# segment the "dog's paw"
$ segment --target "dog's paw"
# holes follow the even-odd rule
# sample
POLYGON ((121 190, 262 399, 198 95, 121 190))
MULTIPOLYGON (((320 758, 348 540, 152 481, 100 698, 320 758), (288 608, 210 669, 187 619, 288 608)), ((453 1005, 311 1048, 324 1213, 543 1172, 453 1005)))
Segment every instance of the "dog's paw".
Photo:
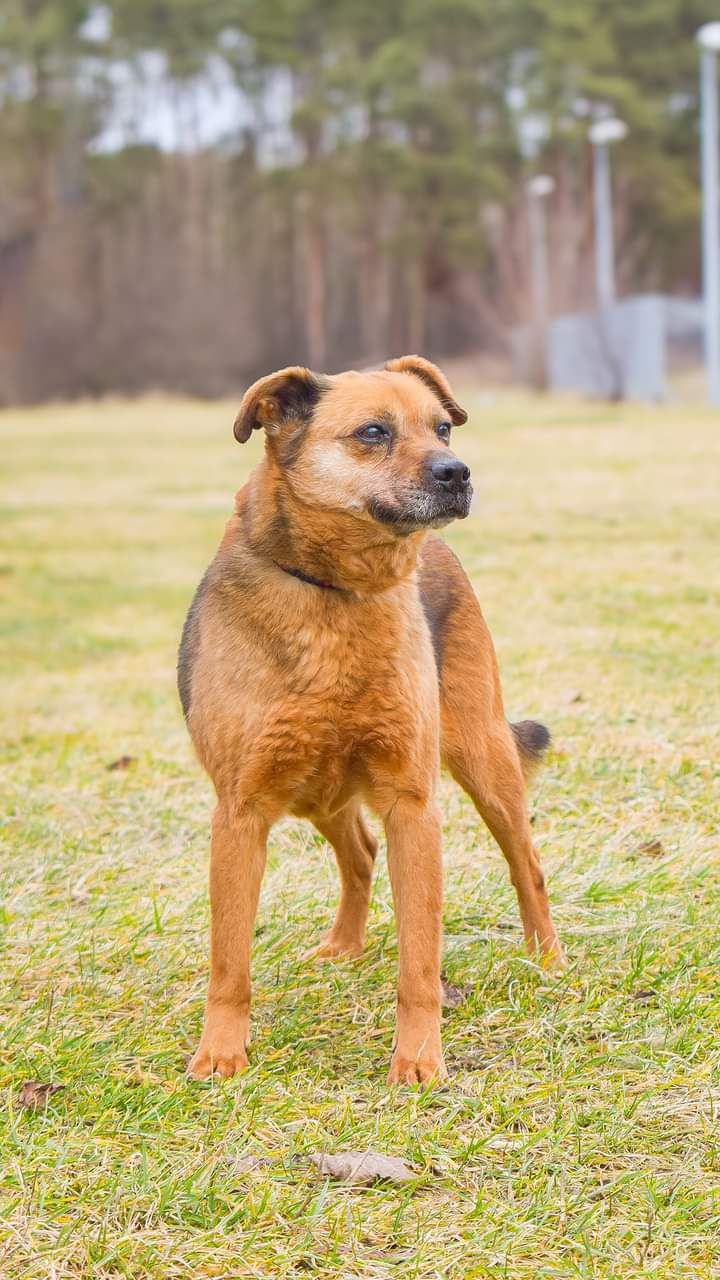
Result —
POLYGON ((303 960, 330 960, 350 958, 355 958, 362 954, 363 948, 362 942, 347 940, 336 938, 329 934, 314 947, 307 950, 303 955, 303 960))
POLYGON ((427 1053, 415 1058, 405 1057, 396 1051, 393 1055, 387 1079, 389 1085, 401 1084, 410 1085, 419 1083, 424 1084, 437 1084, 446 1079, 448 1074, 442 1054, 433 1054, 427 1053))
POLYGON ((195 1080, 205 1080, 217 1075, 223 1078, 229 1078, 245 1070, 248 1065, 248 1057, 244 1046, 209 1042, 202 1040, 189 1064, 188 1075, 195 1080))
POLYGON ((559 941, 555 941, 551 946, 544 949, 541 955, 540 960, 541 967, 549 973, 561 973, 568 969, 568 962, 562 947, 559 941))

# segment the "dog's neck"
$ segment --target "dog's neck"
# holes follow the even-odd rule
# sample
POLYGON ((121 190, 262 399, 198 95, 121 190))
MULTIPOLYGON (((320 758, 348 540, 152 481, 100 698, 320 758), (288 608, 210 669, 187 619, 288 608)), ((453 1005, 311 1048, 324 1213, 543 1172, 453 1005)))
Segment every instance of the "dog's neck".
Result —
POLYGON ((331 511, 310 507, 297 498, 277 470, 263 462, 253 474, 248 484, 237 496, 236 504, 247 542, 256 553, 266 556, 278 566, 320 589, 330 587, 363 595, 379 593, 408 578, 414 570, 425 533, 420 531, 401 537, 351 513, 331 511))

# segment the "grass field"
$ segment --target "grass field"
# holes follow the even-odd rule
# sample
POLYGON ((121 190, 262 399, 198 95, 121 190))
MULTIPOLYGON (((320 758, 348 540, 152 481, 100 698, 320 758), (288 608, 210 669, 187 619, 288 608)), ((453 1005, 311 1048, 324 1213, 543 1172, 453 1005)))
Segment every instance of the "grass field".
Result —
POLYGON ((220 536, 233 492, 259 455, 258 438, 242 449, 231 440, 233 406, 154 399, 3 412, 0 419, 4 468, 1 555, 3 765, 0 1249, 1 1280, 293 1276, 374 1280, 444 1277, 707 1277, 720 1275, 720 866, 718 836, 720 420, 700 410, 612 407, 470 394, 471 423, 455 437, 480 490, 477 513, 447 534, 474 579, 498 647, 509 715, 542 717, 553 729, 555 748, 531 795, 534 824, 571 969, 560 978, 545 976, 523 953, 516 906, 501 857, 466 798, 446 779, 442 785, 447 879, 445 969, 452 982, 473 984, 468 1000, 444 1016, 450 1084, 433 1092, 389 1091, 384 1084, 392 1033, 396 953, 387 873, 380 860, 365 956, 346 965, 314 966, 300 955, 329 921, 337 894, 328 848, 303 825, 288 821, 273 832, 256 942, 253 1065, 239 1082, 189 1083, 183 1068, 198 1037, 207 969, 206 875, 210 790, 191 754, 174 690, 175 651, 186 605, 220 536), (410 1184, 353 1188, 321 1177, 310 1154, 368 1148, 403 1158, 418 1175, 410 1184), (16 1105, 27 1080, 63 1084, 37 1111, 16 1105), (106 767, 124 754, 134 758, 125 770, 106 767))

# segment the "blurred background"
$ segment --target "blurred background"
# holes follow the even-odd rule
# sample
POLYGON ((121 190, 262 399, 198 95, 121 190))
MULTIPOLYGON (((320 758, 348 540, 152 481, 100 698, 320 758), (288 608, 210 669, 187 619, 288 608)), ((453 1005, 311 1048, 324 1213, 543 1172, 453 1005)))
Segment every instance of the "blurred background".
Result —
POLYGON ((511 375, 526 383, 656 399, 665 395, 670 366, 696 367, 701 359, 699 117, 696 31, 709 12, 690 0, 388 0, 119 0, 95 5, 73 0, 5 0, 0 22, 0 404, 162 388, 210 397, 234 390, 268 369, 297 361, 330 371, 417 349, 439 360, 470 357, 497 381, 511 375), (612 221, 598 247, 598 162, 612 153, 612 221), (638 324, 647 336, 640 372, 617 367, 638 324), (591 143, 592 128, 611 117, 622 125, 607 148, 591 143), (609 329, 592 319, 597 304, 612 311, 616 297, 642 309, 616 312, 609 329))

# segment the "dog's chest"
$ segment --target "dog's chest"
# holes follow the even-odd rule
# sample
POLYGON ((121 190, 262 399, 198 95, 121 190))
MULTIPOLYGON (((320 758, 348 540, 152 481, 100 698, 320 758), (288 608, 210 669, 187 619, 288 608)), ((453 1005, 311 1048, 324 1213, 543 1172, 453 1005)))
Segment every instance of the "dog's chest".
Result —
POLYGON ((364 790, 379 773, 402 774, 432 747, 437 731, 437 684, 429 639, 421 617, 395 617, 379 611, 362 618, 362 627, 298 627, 287 644, 288 668, 262 714, 262 728, 255 738, 256 759, 266 761, 274 788, 288 795, 288 803, 295 811, 332 810, 357 790, 364 790))
POLYGON ((286 640, 284 681, 289 696, 306 698, 306 711, 311 712, 310 702, 316 706, 323 719, 336 715, 342 718, 349 711, 355 715, 372 714, 372 705, 387 696, 397 676, 398 667, 402 665, 401 638, 396 634, 384 638, 378 625, 371 630, 323 628, 315 624, 297 628, 286 640))

